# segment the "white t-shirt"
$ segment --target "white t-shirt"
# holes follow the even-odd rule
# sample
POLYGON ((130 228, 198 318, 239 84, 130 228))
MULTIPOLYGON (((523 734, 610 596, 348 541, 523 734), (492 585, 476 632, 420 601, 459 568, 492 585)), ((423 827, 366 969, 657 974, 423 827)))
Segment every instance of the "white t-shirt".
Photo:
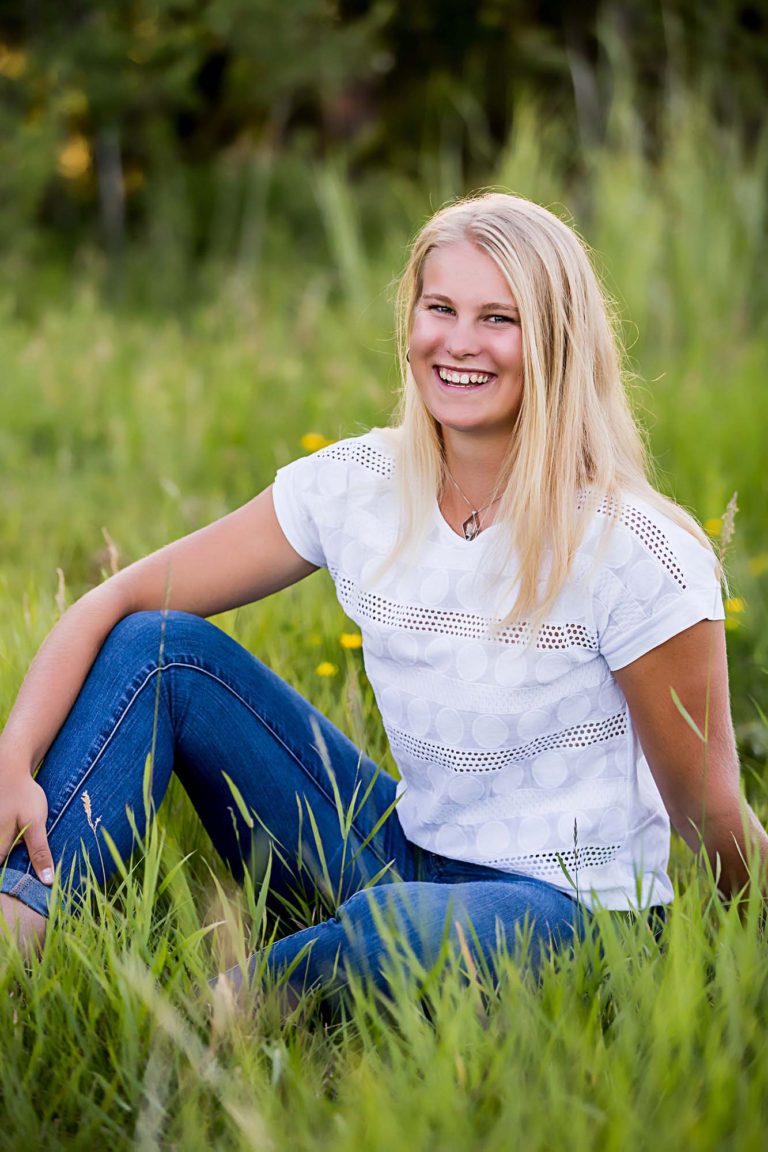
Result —
POLYGON ((397 812, 409 840, 441 855, 540 878, 579 897, 586 905, 620 909, 670 902, 673 892, 667 873, 670 821, 635 734, 624 697, 612 673, 701 619, 721 619, 724 614, 713 554, 685 530, 639 499, 627 498, 618 517, 606 506, 593 514, 565 586, 532 646, 524 626, 496 627, 512 603, 500 600, 494 543, 501 528, 490 526, 470 543, 451 530, 435 504, 433 524, 417 562, 397 563, 382 574, 377 572, 395 542, 399 519, 391 434, 378 430, 342 441, 280 469, 275 480, 274 501, 278 520, 289 542, 308 562, 329 568, 343 609, 361 628, 365 665, 401 777, 397 812), (606 516, 616 521, 606 535, 606 516))

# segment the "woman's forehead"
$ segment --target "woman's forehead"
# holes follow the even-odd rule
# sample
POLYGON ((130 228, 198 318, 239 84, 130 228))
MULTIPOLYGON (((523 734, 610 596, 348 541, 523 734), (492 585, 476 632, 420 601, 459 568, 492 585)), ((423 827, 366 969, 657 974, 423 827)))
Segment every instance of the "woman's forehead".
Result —
POLYGON ((443 295, 482 296, 484 302, 494 302, 514 305, 515 301, 508 279, 495 259, 477 244, 469 240, 459 240, 446 244, 434 246, 427 254, 422 269, 421 295, 436 294, 443 295))

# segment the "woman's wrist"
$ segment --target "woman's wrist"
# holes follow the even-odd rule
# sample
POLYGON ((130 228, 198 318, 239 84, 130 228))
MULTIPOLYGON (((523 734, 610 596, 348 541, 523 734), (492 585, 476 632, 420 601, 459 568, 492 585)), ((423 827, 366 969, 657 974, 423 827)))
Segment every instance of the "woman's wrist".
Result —
POLYGON ((0 736, 0 781, 4 781, 14 778, 33 775, 37 767, 38 761, 30 751, 29 747, 15 741, 4 731, 0 736))

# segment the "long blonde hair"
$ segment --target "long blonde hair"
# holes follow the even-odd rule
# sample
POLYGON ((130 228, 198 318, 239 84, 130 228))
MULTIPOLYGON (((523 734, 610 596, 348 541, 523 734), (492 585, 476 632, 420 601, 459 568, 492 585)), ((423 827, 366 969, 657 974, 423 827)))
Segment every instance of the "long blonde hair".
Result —
POLYGON ((575 232, 549 210, 511 194, 492 192, 465 198, 438 211, 416 235, 397 295, 398 349, 403 382, 396 418, 397 476, 403 514, 400 535, 392 557, 420 544, 426 535, 436 499, 446 479, 440 427, 425 407, 406 358, 414 311, 422 293, 424 262, 431 250, 467 239, 491 257, 507 281, 520 312, 524 381, 522 405, 499 483, 502 493, 496 521, 506 527, 510 559, 514 554, 517 595, 505 622, 526 620, 536 627, 544 618, 564 584, 591 511, 604 498, 619 506, 622 493, 640 495, 704 541, 704 533, 687 513, 658 493, 649 480, 645 448, 626 397, 616 317, 593 269, 587 250, 575 232))

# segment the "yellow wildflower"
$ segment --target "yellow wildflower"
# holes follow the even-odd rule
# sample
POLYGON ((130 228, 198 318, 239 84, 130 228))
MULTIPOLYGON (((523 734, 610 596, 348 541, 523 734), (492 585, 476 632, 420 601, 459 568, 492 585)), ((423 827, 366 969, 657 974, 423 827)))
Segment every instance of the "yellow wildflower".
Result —
POLYGON ((716 537, 720 535, 722 528, 722 517, 710 517, 704 521, 704 527, 705 531, 709 536, 716 537))
POLYGON ((763 553, 751 558, 748 562, 748 568, 750 573, 755 576, 760 576, 768 572, 768 553, 763 553))
POLYGON ((60 174, 67 180, 74 180, 83 176, 90 170, 92 162, 90 145, 85 137, 81 135, 74 135, 66 142, 58 152, 57 161, 57 167, 60 174))
POLYGON ((343 632, 340 636, 340 643, 342 648, 350 650, 360 649, 362 646, 362 636, 358 633, 353 633, 343 632))
POLYGON ((26 70, 27 57, 24 51, 12 48, 0 43, 0 74, 9 79, 18 79, 26 70))
POLYGON ((331 677, 336 675, 338 671, 338 666, 329 661, 324 661, 317 665, 315 671, 318 676, 325 677, 331 677))
POLYGON ((725 605, 726 611, 731 614, 740 614, 744 612, 746 607, 744 599, 740 597, 731 597, 726 600, 725 605))
POLYGON ((308 452, 315 452, 334 443, 335 441, 327 438, 321 434, 316 432, 309 432, 302 436, 300 442, 302 448, 308 452))

